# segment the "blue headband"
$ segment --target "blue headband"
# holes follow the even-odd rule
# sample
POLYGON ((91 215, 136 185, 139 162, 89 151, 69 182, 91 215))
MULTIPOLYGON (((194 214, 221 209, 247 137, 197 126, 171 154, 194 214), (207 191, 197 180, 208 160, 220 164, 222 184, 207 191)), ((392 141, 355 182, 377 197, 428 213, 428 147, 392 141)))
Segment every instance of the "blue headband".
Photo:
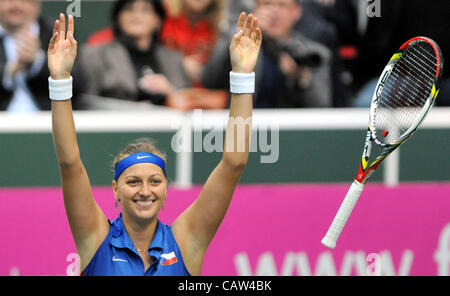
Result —
POLYGON ((135 164, 142 163, 150 163, 158 165, 163 171, 166 176, 165 165, 165 163, 163 159, 162 159, 158 156, 154 154, 145 152, 139 152, 130 155, 121 160, 115 167, 115 180, 117 181, 119 177, 123 172, 126 169, 131 166, 135 164))

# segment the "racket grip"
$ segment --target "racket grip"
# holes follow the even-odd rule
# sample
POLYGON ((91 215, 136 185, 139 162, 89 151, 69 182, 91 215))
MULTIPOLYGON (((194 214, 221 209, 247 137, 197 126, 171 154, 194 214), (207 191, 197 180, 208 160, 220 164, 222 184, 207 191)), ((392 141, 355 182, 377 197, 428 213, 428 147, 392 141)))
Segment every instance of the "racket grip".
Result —
POLYGON ((334 249, 337 241, 350 215, 364 188, 364 184, 354 180, 345 197, 331 225, 321 243, 325 246, 329 248, 334 249))

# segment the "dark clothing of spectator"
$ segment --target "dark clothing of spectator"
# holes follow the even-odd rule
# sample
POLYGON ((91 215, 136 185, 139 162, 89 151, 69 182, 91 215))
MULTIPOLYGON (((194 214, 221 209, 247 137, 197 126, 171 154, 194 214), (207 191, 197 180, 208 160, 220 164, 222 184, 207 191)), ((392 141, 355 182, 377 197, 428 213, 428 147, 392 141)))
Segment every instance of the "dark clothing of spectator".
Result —
MULTIPOLYGON (((39 28, 39 38, 43 55, 43 60, 38 71, 32 75, 26 75, 26 86, 36 106, 40 110, 50 110, 51 105, 50 103, 48 85, 48 78, 50 75, 47 65, 47 53, 48 47, 53 31, 52 25, 46 20, 40 17, 37 21, 39 28)), ((4 31, 0 38, 0 110, 7 110, 14 96, 14 91, 16 87, 15 80, 12 78, 13 84, 11 87, 7 87, 3 84, 6 67, 8 60, 4 41, 6 36, 4 31)), ((73 96, 72 101, 74 109, 78 109, 79 105, 77 99, 78 95, 83 91, 84 80, 82 75, 80 75, 80 68, 78 63, 76 62, 73 70, 74 76, 73 85, 73 96)))
MULTIPOLYGON (((275 41, 263 37, 263 42, 260 55, 255 69, 256 81, 256 88, 253 102, 255 108, 279 108, 302 107, 332 107, 330 80, 330 53, 326 47, 303 36, 296 32, 292 35, 292 39, 302 43, 311 52, 319 56, 322 64, 318 67, 308 68, 311 72, 312 76, 311 83, 306 86, 301 86, 296 80, 284 75, 279 68, 279 57, 282 51, 275 41)), ((228 40, 222 38, 217 44, 209 61, 206 65, 202 74, 202 84, 207 88, 229 90, 229 73, 231 69, 229 58, 228 40)))

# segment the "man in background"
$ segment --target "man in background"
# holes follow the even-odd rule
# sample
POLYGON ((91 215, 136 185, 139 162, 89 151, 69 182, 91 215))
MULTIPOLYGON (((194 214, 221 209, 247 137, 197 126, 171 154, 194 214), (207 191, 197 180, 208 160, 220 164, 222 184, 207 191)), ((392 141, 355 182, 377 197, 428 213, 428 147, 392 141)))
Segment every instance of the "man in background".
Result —
MULTIPOLYGON (((258 87, 255 91, 254 108, 322 107, 332 107, 331 69, 330 64, 331 53, 326 47, 304 36, 293 28, 302 15, 302 7, 299 0, 257 0, 254 13, 257 18, 263 34, 263 42, 260 56, 255 71, 256 79, 258 87)), ((230 69, 229 65, 228 40, 219 40, 209 61, 206 65, 202 74, 202 83, 205 87, 215 89, 228 89, 228 75, 230 69)))
MULTIPOLYGON (((40 0, 0 0, 0 110, 6 110, 10 112, 31 112, 50 109, 50 103, 48 91, 48 80, 49 74, 47 64, 46 52, 52 33, 52 26, 40 16, 41 5, 40 0)), ((78 94, 81 83, 78 78, 74 83, 74 95, 78 94)))

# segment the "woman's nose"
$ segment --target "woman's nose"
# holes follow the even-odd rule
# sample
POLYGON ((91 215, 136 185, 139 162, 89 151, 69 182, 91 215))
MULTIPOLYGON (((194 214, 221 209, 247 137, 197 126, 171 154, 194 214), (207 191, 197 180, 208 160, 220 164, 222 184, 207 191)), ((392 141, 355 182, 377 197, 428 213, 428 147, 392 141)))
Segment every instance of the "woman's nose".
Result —
POLYGON ((143 196, 150 196, 151 194, 151 189, 149 184, 145 183, 143 183, 143 185, 141 187, 140 194, 143 196))

